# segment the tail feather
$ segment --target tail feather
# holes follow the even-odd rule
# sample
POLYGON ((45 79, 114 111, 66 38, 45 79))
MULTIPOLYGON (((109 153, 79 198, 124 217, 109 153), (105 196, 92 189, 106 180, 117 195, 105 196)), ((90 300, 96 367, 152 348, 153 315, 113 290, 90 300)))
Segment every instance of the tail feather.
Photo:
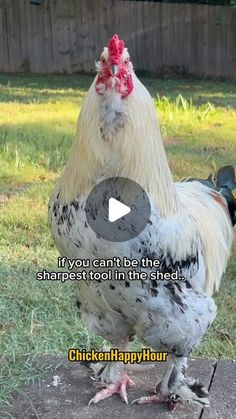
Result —
POLYGON ((207 179, 193 178, 184 179, 183 181, 187 181, 188 182, 193 181, 197 181, 212 189, 216 190, 218 192, 223 196, 227 203, 229 213, 233 226, 236 224, 236 179, 235 170, 233 166, 227 165, 229 166, 224 166, 220 168, 214 176, 210 175, 207 179))
POLYGON ((235 171, 233 166, 224 166, 220 168, 216 174, 216 186, 221 187, 228 187, 229 189, 233 188, 232 189, 236 188, 235 171))
POLYGON ((177 190, 184 207, 189 209, 190 213, 199 233, 201 239, 203 256, 206 270, 205 289, 208 295, 210 295, 219 290, 221 279, 227 265, 231 250, 233 237, 233 226, 236 221, 236 200, 234 184, 235 180, 233 167, 229 169, 222 167, 214 177, 211 176, 207 179, 188 179, 183 182, 176 184, 177 190))
POLYGON ((229 212, 233 226, 236 224, 236 180, 235 171, 233 167, 231 166, 225 166, 221 168, 217 171, 216 178, 216 190, 218 190, 225 199, 227 203, 229 212))

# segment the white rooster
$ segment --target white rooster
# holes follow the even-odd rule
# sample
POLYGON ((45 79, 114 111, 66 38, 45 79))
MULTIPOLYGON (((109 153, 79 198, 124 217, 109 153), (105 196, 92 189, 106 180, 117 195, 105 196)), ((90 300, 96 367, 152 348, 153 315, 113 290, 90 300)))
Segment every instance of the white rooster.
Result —
MULTIPOLYGON (((70 258, 110 258, 114 256, 134 258, 140 260, 144 255, 160 260, 163 271, 177 271, 185 277, 185 281, 158 281, 154 280, 140 281, 79 281, 79 302, 82 321, 92 333, 102 336, 121 350, 127 350, 130 338, 134 336, 146 346, 169 353, 165 375, 157 387, 157 394, 136 400, 139 404, 167 402, 172 409, 179 400, 208 405, 207 391, 198 381, 186 376, 187 358, 200 342, 216 315, 216 307, 211 296, 218 288, 229 257, 236 214, 236 201, 231 193, 236 186, 234 169, 230 167, 221 168, 215 181, 200 181, 192 179, 181 183, 173 182, 163 146, 155 107, 150 94, 135 75, 128 51, 124 46, 124 42, 114 35, 102 52, 100 60, 97 64, 97 75, 86 96, 79 117, 75 141, 63 174, 50 201, 49 208, 50 227, 57 247, 61 254, 70 258), (85 210, 86 199, 94 186, 102 180, 118 176, 130 178, 142 186, 149 196, 152 209, 149 223, 137 237, 122 243, 113 243, 100 238, 87 224, 85 210)), ((124 363, 108 363, 96 376, 104 386, 90 402, 94 403, 116 393, 127 403, 126 387, 134 385, 126 373, 124 363)))

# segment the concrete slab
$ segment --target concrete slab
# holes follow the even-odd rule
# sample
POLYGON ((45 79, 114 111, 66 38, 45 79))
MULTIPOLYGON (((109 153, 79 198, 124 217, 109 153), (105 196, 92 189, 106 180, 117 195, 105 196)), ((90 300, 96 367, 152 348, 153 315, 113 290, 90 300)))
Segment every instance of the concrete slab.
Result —
MULTIPOLYGON (((135 405, 125 405, 118 396, 114 396, 95 405, 88 406, 88 402, 94 395, 96 391, 90 378, 91 370, 77 363, 71 363, 58 357, 47 357, 47 359, 43 358, 43 364, 56 365, 61 361, 61 365, 45 379, 38 384, 22 388, 20 394, 13 394, 13 404, 8 410, 11 418, 18 419, 97 419, 103 417, 115 419, 123 419, 129 417, 132 419, 153 419, 158 417, 160 419, 198 419, 202 413, 202 409, 195 406, 183 405, 178 407, 175 413, 169 412, 164 405, 147 405, 143 406, 135 405)), ((135 381, 136 387, 129 390, 128 395, 130 401, 143 395, 148 395, 154 384, 161 379, 165 367, 165 363, 154 364, 153 363, 140 365, 130 366, 129 371, 129 376, 135 381)), ((210 360, 196 359, 189 362, 188 374, 199 379, 209 388, 215 367, 215 362, 210 360)), ((10 416, 0 416, 5 419, 10 416)), ((222 417, 226 416, 217 416, 217 418, 222 417)))
POLYGON ((224 361, 218 361, 216 367, 210 387, 210 400, 211 406, 208 410, 203 412, 201 419, 222 419, 220 418, 235 419, 236 417, 236 361, 224 361))

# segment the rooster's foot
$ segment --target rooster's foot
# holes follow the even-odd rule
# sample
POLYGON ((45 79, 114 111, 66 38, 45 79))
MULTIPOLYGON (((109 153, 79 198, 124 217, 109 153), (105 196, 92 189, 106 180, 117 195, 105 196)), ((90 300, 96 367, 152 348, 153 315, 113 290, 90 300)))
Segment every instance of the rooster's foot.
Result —
POLYGON ((100 401, 113 395, 114 394, 118 394, 125 403, 128 404, 127 391, 126 387, 132 387, 134 386, 134 382, 130 379, 126 373, 124 373, 120 381, 116 383, 106 384, 106 387, 96 393, 96 395, 89 401, 88 405, 92 404, 93 403, 95 404, 100 401))
POLYGON ((168 408, 170 411, 174 411, 176 409, 178 401, 180 400, 178 396, 174 394, 167 396, 169 397, 164 397, 159 391, 159 394, 155 394, 151 396, 144 396, 140 398, 136 399, 131 402, 131 404, 150 404, 163 403, 167 403, 168 408))

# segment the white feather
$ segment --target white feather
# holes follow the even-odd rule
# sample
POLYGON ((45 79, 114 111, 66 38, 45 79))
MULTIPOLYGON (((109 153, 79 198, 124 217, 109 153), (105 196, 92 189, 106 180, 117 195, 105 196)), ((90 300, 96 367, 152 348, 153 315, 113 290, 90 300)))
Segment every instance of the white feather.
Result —
POLYGON ((208 295, 212 295, 214 291, 218 291, 219 289, 221 279, 226 267, 230 254, 233 237, 233 228, 229 216, 221 205, 215 201, 209 192, 209 188, 196 181, 191 182, 177 183, 176 185, 179 197, 182 203, 190 212, 194 223, 198 231, 201 241, 206 270, 206 281, 205 288, 208 295))

